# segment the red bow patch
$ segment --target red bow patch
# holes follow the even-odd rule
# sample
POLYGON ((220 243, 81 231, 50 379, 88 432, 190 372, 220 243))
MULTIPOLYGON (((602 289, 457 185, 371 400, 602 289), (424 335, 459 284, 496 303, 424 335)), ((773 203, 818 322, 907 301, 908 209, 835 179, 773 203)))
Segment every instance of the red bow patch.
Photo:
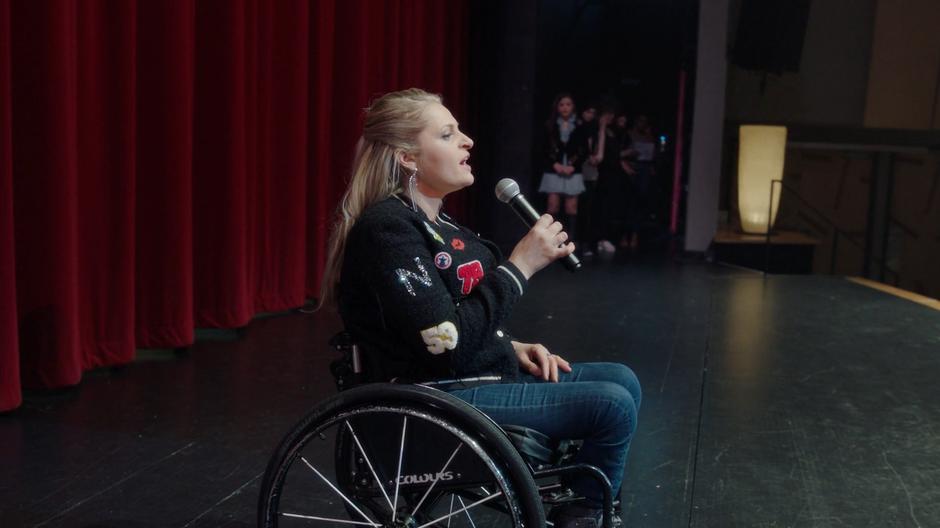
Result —
POLYGON ((453 238, 451 242, 451 246, 456 250, 462 251, 465 247, 465 243, 462 240, 457 238, 453 238))
POLYGON ((457 271, 457 275, 461 282, 461 293, 468 296, 472 290, 481 280, 485 274, 480 260, 475 260, 458 266, 457 271))

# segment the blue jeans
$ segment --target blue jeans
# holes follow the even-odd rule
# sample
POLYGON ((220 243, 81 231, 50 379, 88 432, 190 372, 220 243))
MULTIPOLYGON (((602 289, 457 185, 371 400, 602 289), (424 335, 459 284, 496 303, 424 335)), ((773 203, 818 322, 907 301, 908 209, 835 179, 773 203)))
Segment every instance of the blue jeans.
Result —
MULTIPOLYGON (((637 425, 637 417, 642 397, 639 381, 631 369, 619 363, 572 363, 572 373, 560 373, 559 383, 546 382, 523 372, 521 383, 496 384, 448 391, 453 395, 471 404, 500 424, 524 426, 538 431, 554 439, 583 439, 583 444, 574 462, 593 465, 602 470, 609 479, 616 499, 622 481, 628 449, 637 425)), ((578 476, 565 481, 571 488, 598 506, 602 503, 603 493, 599 485, 592 479, 578 476)))

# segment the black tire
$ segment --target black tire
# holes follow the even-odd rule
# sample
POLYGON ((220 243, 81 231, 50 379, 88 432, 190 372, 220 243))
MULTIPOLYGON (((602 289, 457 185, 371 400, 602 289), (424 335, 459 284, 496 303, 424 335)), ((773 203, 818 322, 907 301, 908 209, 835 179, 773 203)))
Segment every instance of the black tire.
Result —
MULTIPOLYGON (((258 509, 258 527, 276 528, 283 519, 303 519, 308 526, 339 526, 339 522, 378 526, 399 520, 402 526, 445 526, 439 515, 442 510, 448 521, 457 519, 458 513, 496 515, 504 526, 542 527, 545 523, 541 501, 530 471, 503 431, 495 423, 470 405, 441 391, 417 385, 370 384, 345 391, 319 404, 285 436, 271 458, 262 481, 258 509), (441 505, 447 495, 463 504, 467 512, 441 505), (414 473, 424 467, 443 468, 436 472, 414 473), (322 489, 310 491, 313 482, 322 489), (467 506, 464 498, 477 506, 467 506), (392 469, 397 458, 397 472, 392 469), (452 462, 454 471, 447 471, 452 462)), ((488 520, 480 526, 495 526, 488 520)))

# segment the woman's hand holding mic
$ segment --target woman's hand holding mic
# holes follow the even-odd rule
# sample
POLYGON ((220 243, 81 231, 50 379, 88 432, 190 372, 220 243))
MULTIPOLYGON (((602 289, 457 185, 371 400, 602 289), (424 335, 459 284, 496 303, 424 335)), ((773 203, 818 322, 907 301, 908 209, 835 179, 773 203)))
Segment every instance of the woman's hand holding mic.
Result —
POLYGON ((517 244, 508 259, 524 274, 527 279, 552 262, 573 253, 575 249, 574 243, 568 241, 568 234, 564 232, 562 224, 554 220, 550 214, 543 214, 524 237, 517 244))

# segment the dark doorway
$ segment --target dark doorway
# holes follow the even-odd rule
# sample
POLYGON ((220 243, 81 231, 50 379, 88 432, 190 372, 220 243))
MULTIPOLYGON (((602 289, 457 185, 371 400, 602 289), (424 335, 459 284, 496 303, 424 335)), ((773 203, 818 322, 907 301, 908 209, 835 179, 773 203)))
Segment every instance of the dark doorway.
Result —
POLYGON ((533 202, 545 206, 537 191, 541 175, 539 168, 541 132, 555 94, 564 90, 572 93, 577 105, 614 103, 630 116, 645 114, 653 124, 657 140, 662 140, 664 151, 659 157, 653 224, 662 233, 668 220, 680 70, 687 71, 686 100, 691 102, 696 35, 697 3, 693 0, 521 0, 517 2, 475 2, 471 4, 471 63, 467 126, 476 139, 474 171, 478 178, 471 195, 470 223, 506 247, 522 233, 511 214, 493 200, 493 186, 501 177, 514 177, 533 202))

